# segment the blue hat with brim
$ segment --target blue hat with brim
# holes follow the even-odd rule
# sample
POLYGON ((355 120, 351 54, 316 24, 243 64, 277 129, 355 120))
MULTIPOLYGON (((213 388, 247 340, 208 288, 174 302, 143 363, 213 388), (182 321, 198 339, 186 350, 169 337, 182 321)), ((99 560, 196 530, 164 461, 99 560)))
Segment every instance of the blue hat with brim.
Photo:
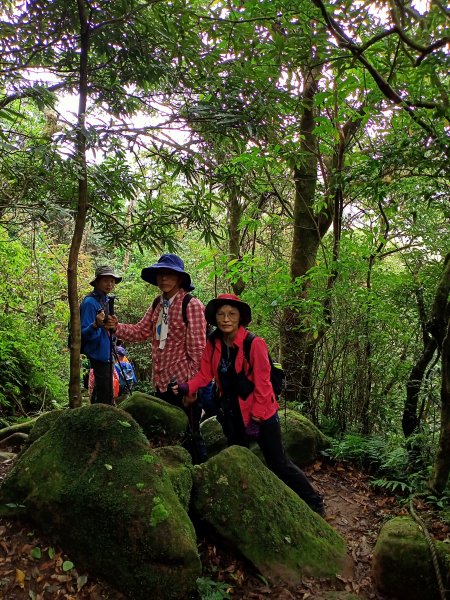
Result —
POLYGON ((145 281, 153 285, 157 286, 157 274, 159 269, 171 270, 184 276, 181 282, 181 287, 187 291, 191 291, 195 289, 195 287, 191 282, 191 278, 189 274, 185 272, 183 260, 178 256, 174 254, 163 254, 155 264, 154 264, 141 270, 141 278, 145 281))

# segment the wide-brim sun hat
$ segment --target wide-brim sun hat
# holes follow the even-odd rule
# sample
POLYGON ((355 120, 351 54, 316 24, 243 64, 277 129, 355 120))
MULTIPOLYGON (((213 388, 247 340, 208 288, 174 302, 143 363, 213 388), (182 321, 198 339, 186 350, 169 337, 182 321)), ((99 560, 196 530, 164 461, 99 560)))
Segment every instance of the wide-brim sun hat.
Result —
POLYGON ((238 308, 240 315, 240 324, 247 326, 251 321, 251 308, 246 302, 241 301, 239 297, 233 294, 221 294, 216 298, 208 302, 205 308, 205 316, 206 320, 210 325, 217 326, 216 318, 216 314, 219 308, 224 305, 228 305, 238 308))
POLYGON ((90 283, 91 286, 95 286, 96 281, 101 277, 110 276, 114 277, 116 284, 122 281, 122 277, 115 273, 112 267, 104 265, 96 268, 95 273, 95 277, 90 283))
POLYGON ((190 275, 184 270, 184 262, 178 255, 167 253, 169 254, 163 254, 156 263, 141 270, 141 278, 145 281, 153 285, 157 286, 157 278, 158 270, 162 269, 171 270, 184 276, 181 282, 181 287, 187 291, 191 291, 196 288, 192 284, 190 275))

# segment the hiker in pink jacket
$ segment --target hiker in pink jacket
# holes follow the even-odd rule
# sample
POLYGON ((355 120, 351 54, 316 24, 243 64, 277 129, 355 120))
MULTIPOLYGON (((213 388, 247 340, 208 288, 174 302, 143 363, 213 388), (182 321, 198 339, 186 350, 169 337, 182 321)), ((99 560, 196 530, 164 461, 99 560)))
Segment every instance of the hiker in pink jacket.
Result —
POLYGON ((219 413, 217 418, 221 424, 229 445, 248 446, 250 441, 255 440, 259 444, 268 467, 317 513, 324 515, 324 505, 321 496, 314 490, 303 471, 292 462, 286 453, 282 442, 277 400, 270 379, 271 367, 266 342, 261 338, 255 337, 250 348, 249 362, 245 359, 244 340, 249 333, 245 327, 251 322, 251 307, 233 294, 223 294, 208 303, 205 309, 205 316, 208 323, 218 328, 209 338, 201 360, 199 372, 186 383, 181 383, 174 387, 174 392, 183 395, 185 404, 189 404, 196 391, 214 378, 219 391, 219 413))

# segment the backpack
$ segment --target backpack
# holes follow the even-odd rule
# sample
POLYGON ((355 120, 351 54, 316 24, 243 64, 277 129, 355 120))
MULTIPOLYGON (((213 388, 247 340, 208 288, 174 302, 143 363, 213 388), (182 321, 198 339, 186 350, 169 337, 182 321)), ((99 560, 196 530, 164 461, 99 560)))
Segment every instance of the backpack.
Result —
MULTIPOLYGON (((187 327, 189 323, 187 316, 187 306, 193 297, 191 294, 187 293, 183 298, 182 303, 182 317, 183 321, 187 327)), ((152 310, 154 311, 160 302, 161 300, 161 296, 157 296, 154 300, 152 304, 152 310)), ((207 323, 206 330, 206 335, 207 339, 210 334, 211 334, 213 327, 207 323)))
POLYGON ((134 384, 134 370, 132 366, 129 362, 119 362, 120 366, 116 365, 116 371, 119 377, 120 393, 124 391, 132 388, 134 384), (126 385, 128 381, 128 386, 126 385))
MULTIPOLYGON (((286 376, 284 371, 279 363, 275 363, 269 353, 268 354, 271 369, 270 374, 270 379, 274 392, 277 397, 282 393, 286 379, 286 376)), ((248 364, 250 365, 250 351, 252 343, 256 336, 253 332, 248 332, 244 340, 243 345, 244 355, 248 364)))

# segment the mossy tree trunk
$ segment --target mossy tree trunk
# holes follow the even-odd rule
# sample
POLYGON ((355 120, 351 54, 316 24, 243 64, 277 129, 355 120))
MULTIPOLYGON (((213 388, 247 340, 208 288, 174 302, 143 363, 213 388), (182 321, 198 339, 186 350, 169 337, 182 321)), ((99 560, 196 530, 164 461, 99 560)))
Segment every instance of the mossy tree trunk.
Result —
POLYGON ((88 206, 88 193, 86 159, 86 138, 85 119, 88 91, 88 62, 90 35, 90 31, 88 19, 89 5, 83 0, 77 0, 80 23, 80 52, 79 75, 79 100, 75 159, 78 169, 78 197, 73 234, 69 254, 67 272, 71 330, 70 363, 69 406, 73 408, 81 406, 82 400, 80 385, 80 360, 81 338, 80 317, 78 297, 78 259, 85 225, 88 206))
MULTIPOLYGON (((417 428, 419 423, 419 419, 417 414, 418 402, 422 384, 426 369, 432 358, 436 350, 442 346, 445 336, 448 308, 448 301, 450 290, 450 253, 445 257, 443 274, 438 285, 429 321, 425 324, 425 316, 420 316, 423 323, 423 335, 424 349, 414 365, 411 371, 406 388, 406 399, 403 413, 402 424, 403 430, 405 437, 409 437, 417 428)), ((419 301, 419 312, 423 312, 419 301)))
POLYGON ((444 490, 446 486, 450 472, 450 315, 448 315, 446 334, 442 346, 442 367, 441 390, 441 425, 439 447, 435 463, 433 477, 430 484, 431 489, 440 495, 444 490))
MULTIPOLYGON (((286 369, 289 383, 286 395, 286 399, 300 401, 312 418, 312 395, 315 348, 331 323, 330 291, 337 278, 337 264, 339 259, 343 206, 343 186, 342 174, 345 167, 345 154, 362 120, 354 118, 341 126, 336 122, 336 131, 338 138, 333 155, 328 159, 321 159, 322 175, 328 190, 326 208, 318 213, 315 208, 316 185, 318 180, 319 150, 315 133, 314 98, 322 71, 318 68, 310 71, 305 77, 302 99, 303 112, 300 125, 301 142, 300 147, 301 160, 294 170, 295 195, 293 221, 294 222, 290 272, 292 282, 306 275, 310 269, 316 265, 317 255, 323 238, 333 222, 333 239, 332 260, 323 307, 324 311, 324 325, 317 331, 311 331, 304 327, 303 318, 300 311, 295 308, 287 308, 284 312, 281 330, 281 350, 283 365, 286 369)), ((297 300, 307 300, 310 284, 306 278, 303 285, 299 290, 297 300)))

